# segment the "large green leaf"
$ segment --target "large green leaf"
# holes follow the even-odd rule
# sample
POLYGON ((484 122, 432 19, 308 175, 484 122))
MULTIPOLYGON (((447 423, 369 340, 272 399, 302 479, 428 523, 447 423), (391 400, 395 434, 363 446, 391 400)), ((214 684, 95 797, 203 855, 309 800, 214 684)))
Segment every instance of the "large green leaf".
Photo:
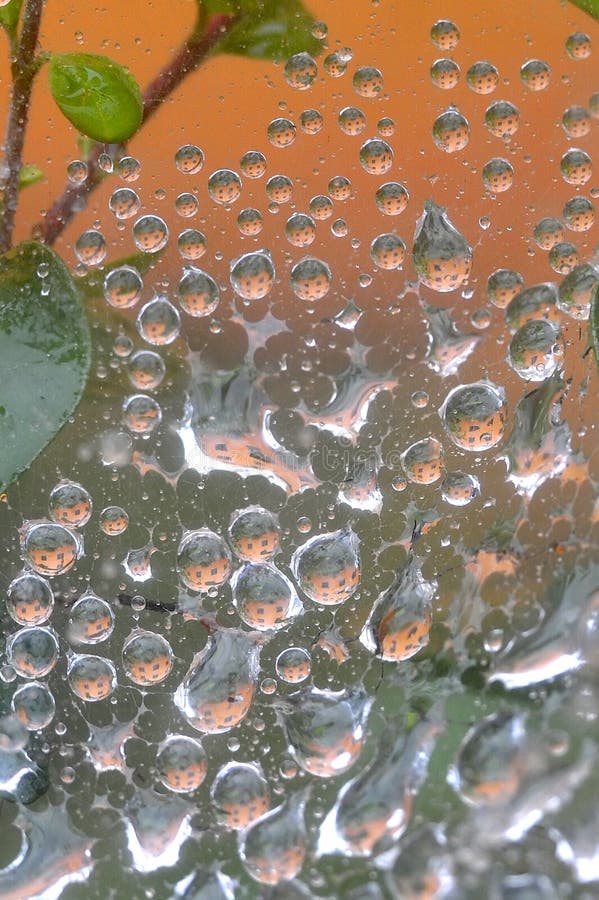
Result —
POLYGON ((590 15, 596 19, 599 19, 599 0, 571 0, 575 5, 582 9, 590 15))
POLYGON ((208 0, 201 3, 202 13, 204 17, 220 14, 229 14, 237 17, 237 21, 218 44, 218 51, 259 59, 282 60, 297 52, 306 51, 315 55, 322 49, 320 42, 313 37, 312 30, 313 19, 299 0, 208 0))
POLYGON ((49 67, 49 82, 52 96, 63 113, 78 130, 97 141, 108 143, 125 142, 135 133, 141 124, 143 108, 140 90, 133 76, 122 66, 105 56, 81 53, 53 54, 49 67))
POLYGON ((25 242, 0 258, 0 486, 4 487, 29 465, 58 431, 73 411, 85 385, 90 363, 90 341, 87 322, 81 301, 67 268, 52 250, 36 242, 25 242))

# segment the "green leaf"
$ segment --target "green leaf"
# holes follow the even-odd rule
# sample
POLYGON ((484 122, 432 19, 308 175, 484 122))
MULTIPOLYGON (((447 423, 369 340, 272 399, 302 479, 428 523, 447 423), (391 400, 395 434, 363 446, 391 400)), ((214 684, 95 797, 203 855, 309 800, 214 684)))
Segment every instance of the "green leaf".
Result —
POLYGON ((218 52, 230 53, 258 59, 284 60, 293 54, 302 51, 317 55, 322 49, 320 42, 312 36, 313 19, 299 0, 222 0, 207 0, 201 4, 203 16, 209 17, 213 15, 228 14, 237 16, 238 20, 218 44, 218 52))
POLYGON ((128 140, 137 130, 141 124, 143 108, 140 90, 134 78, 124 67, 104 56, 80 53, 53 54, 49 67, 49 84, 53 98, 67 119, 81 132, 97 141, 108 143, 119 143, 128 140))
POLYGON ((25 165, 21 167, 19 174, 19 189, 25 188, 41 181, 44 177, 44 172, 38 167, 34 165, 25 165))
POLYGON ((14 35, 18 22, 22 5, 22 0, 11 0, 7 5, 0 7, 0 23, 10 35, 14 35))
POLYGON ((52 250, 36 242, 25 242, 0 258, 0 448, 0 487, 4 487, 29 466, 58 431, 76 407, 85 384, 90 364, 90 340, 87 322, 81 301, 67 268, 52 250))
POLYGON ((599 0, 571 0, 574 4, 586 12, 594 18, 599 20, 599 0))

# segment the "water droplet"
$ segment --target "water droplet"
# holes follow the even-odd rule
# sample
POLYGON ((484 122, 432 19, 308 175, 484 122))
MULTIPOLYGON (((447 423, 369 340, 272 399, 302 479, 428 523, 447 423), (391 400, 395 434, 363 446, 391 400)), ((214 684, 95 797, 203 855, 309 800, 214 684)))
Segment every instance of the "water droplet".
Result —
POLYGON ((139 251, 150 253, 154 253, 159 251, 166 247, 169 237, 169 230, 164 220, 158 216, 152 215, 145 215, 137 219, 133 226, 133 237, 135 245, 139 251))
POLYGON ((365 66, 357 69, 354 74, 352 81, 353 87, 357 94, 362 97, 369 98, 376 98, 383 90, 383 77, 380 70, 372 66, 365 66))
POLYGON ((212 277, 202 270, 190 267, 186 270, 179 283, 178 290, 178 298, 182 309, 192 317, 202 317, 212 315, 219 304, 220 296, 218 285, 212 277))
POLYGON ((400 662, 411 658, 428 644, 432 618, 432 600, 436 585, 425 581, 417 564, 413 560, 397 574, 390 586, 378 596, 360 637, 361 642, 378 657, 386 661, 400 662))
POLYGON ((288 176, 282 175, 275 175, 268 179, 266 186, 266 192, 269 199, 278 204, 283 204, 289 202, 293 196, 293 182, 288 176))
POLYGON ((211 790, 211 798, 220 821, 227 827, 234 830, 242 830, 268 811, 270 804, 270 795, 268 785, 262 774, 256 766, 248 764, 228 763, 216 775, 211 790))
POLYGON ((485 61, 479 61, 470 66, 466 76, 468 86, 475 92, 483 95, 493 92, 496 88, 499 82, 499 73, 496 67, 489 62, 485 61))
POLYGON ((54 576, 67 572, 74 564, 81 553, 81 543, 74 533, 60 524, 44 523, 31 525, 27 528, 23 544, 24 558, 34 571, 42 575, 54 576))
POLYGON ((262 631, 284 627, 304 609, 291 582, 272 565, 263 563, 248 563, 235 572, 231 581, 234 603, 242 620, 251 628, 262 631))
POLYGON ((86 266, 96 266, 101 264, 105 259, 107 250, 105 238, 102 233, 93 229, 90 229, 79 236, 75 243, 75 253, 79 262, 86 266))
POLYGON ((456 108, 451 107, 435 119, 432 130, 433 140, 438 149, 448 153, 456 152, 464 149, 469 142, 470 128, 468 121, 456 108))
POLYGON ((396 182, 388 182, 379 187, 376 193, 375 198, 376 205, 380 212, 386 215, 395 216, 400 214, 404 211, 408 204, 409 196, 407 189, 401 184, 396 182))
POLYGON ((453 89, 459 82, 461 73, 458 65, 453 60, 446 58, 442 58, 436 60, 432 65, 430 71, 431 81, 438 87, 443 90, 453 89))
POLYGON ((143 394, 137 394, 127 398, 124 402, 123 406, 124 420, 129 430, 135 434, 145 435, 149 434, 160 424, 162 417, 162 412, 160 406, 157 401, 153 398, 143 394))
POLYGON ((511 300, 506 309, 505 316, 508 325, 514 332, 531 319, 556 319, 558 315, 556 308, 556 303, 558 295, 556 286, 550 282, 534 285, 521 291, 511 300))
POLYGON ((339 113, 338 118, 338 123, 341 130, 346 134, 352 136, 358 135, 362 133, 366 127, 366 118, 363 112, 358 108, 353 106, 344 107, 339 113))
POLYGON ((328 192, 333 199, 339 201, 345 201, 350 199, 352 191, 352 186, 350 180, 343 176, 335 176, 328 182, 328 192))
POLYGON ((178 238, 178 250, 181 257, 185 260, 193 261, 202 257, 206 251, 207 242, 205 235, 201 232, 194 229, 187 229, 180 234, 178 238))
POLYGON ((331 225, 331 230, 332 234, 336 237, 343 237, 347 236, 349 232, 349 228, 346 219, 340 218, 334 221, 331 225))
POLYGON ((329 291, 332 279, 332 273, 327 263, 314 257, 306 257, 294 265, 291 271, 291 284, 293 291, 301 300, 312 301, 322 299, 329 291))
POLYGON ((331 77, 340 77, 345 74, 349 60, 350 62, 351 56, 348 60, 347 54, 339 51, 334 51, 326 56, 323 63, 323 67, 326 73, 331 77))
POLYGON ((391 270, 396 269, 402 265, 405 259, 406 247, 405 242, 398 236, 391 233, 378 235, 371 243, 370 254, 373 261, 380 269, 391 270))
POLYGON ((74 185, 78 185, 84 183, 87 178, 88 172, 88 166, 84 161, 78 160, 74 160, 67 165, 67 177, 69 182, 74 185))
POLYGON ((559 339, 559 332, 556 326, 551 322, 539 319, 526 322, 516 333, 510 342, 508 359, 511 366, 521 378, 527 381, 543 381, 553 374, 561 360, 563 353, 563 347, 559 339))
POLYGON ((308 246, 313 243, 316 236, 316 226, 313 218, 303 213, 294 213, 288 218, 285 228, 285 232, 287 239, 293 246, 300 247, 308 246))
POLYGON ((442 497, 445 502, 457 507, 466 506, 475 499, 480 496, 480 484, 477 478, 471 474, 458 471, 447 472, 442 484, 442 497))
POLYGON ((178 570, 181 578, 185 585, 192 590, 205 592, 214 587, 218 587, 227 581, 231 572, 231 555, 223 539, 218 535, 206 528, 190 532, 183 538, 178 550, 178 570))
POLYGON ((100 525, 103 532, 110 536, 114 536, 122 534, 128 528, 129 519, 128 515, 122 507, 118 506, 108 506, 101 511, 100 516, 100 525))
POLYGON ((81 699, 91 702, 96 702, 106 699, 113 693, 117 682, 115 669, 111 661, 97 656, 85 654, 83 655, 73 655, 69 663, 67 675, 69 684, 73 693, 81 699))
POLYGON ((582 32, 575 32, 568 37, 565 43, 566 52, 573 60, 585 60, 592 54, 592 45, 590 37, 586 34, 582 32))
POLYGON ((179 314, 175 307, 164 297, 157 297, 144 305, 140 311, 136 321, 138 330, 142 338, 149 343, 156 346, 170 344, 178 337, 180 331, 181 323, 179 314))
POLYGON ((231 267, 230 279, 234 290, 242 298, 248 300, 256 300, 265 297, 273 287, 276 275, 275 268, 268 250, 260 250, 245 254, 232 262, 231 267))
POLYGON ((160 781, 167 788, 176 793, 189 793, 198 789, 205 779, 207 768, 207 756, 201 744, 193 738, 181 735, 173 735, 163 742, 158 751, 156 759, 156 765, 160 781))
POLYGON ((36 682, 31 682, 19 687, 14 694, 11 702, 12 710, 28 731, 38 731, 47 727, 53 721, 56 706, 54 698, 48 687, 44 684, 36 682))
POLYGON ((92 500, 87 490, 81 485, 75 482, 63 481, 54 487, 50 494, 49 501, 49 509, 50 517, 56 522, 73 527, 81 527, 89 521, 92 513, 92 500))
POLYGON ((563 217, 567 228, 577 232, 585 232, 592 227, 595 221, 595 209, 591 201, 584 197, 574 197, 567 201, 563 209, 563 217))
POLYGON ((492 159, 483 167, 482 174, 483 182, 486 188, 492 193, 498 193, 503 192, 511 188, 513 184, 514 170, 512 166, 507 160, 498 157, 492 159))
POLYGON ((395 132, 395 124, 394 120, 389 117, 384 116, 380 119, 377 124, 377 129, 380 135, 384 137, 388 137, 392 136, 395 132))
POLYGON ((263 226, 263 219, 261 213, 256 208, 247 207, 240 211, 237 218, 237 223, 240 233, 245 235, 252 236, 259 234, 262 230, 263 226))
POLYGON ((458 751, 455 765, 451 771, 450 780, 465 802, 472 805, 504 804, 513 797, 520 786, 521 775, 519 771, 525 735, 522 717, 507 713, 497 713, 478 723, 467 733, 458 751))
POLYGON ((324 123, 324 119, 321 113, 315 109, 305 109, 300 115, 300 126, 303 132, 312 135, 317 134, 322 130, 324 123))
POLYGON ((125 220, 134 216, 138 213, 141 206, 141 201, 137 193, 132 188, 117 188, 111 195, 109 201, 109 209, 119 221, 125 220))
POLYGON ((429 200, 425 204, 425 210, 418 222, 413 248, 413 259, 420 281, 428 287, 440 292, 452 291, 463 285, 469 276, 472 262, 472 249, 450 221, 445 210, 429 200))
POLYGON ((575 266, 562 282, 559 287, 557 304, 558 308, 573 318, 579 320, 587 320, 590 313, 590 307, 593 293, 599 281, 599 272, 596 266, 585 263, 575 266))
POLYGON ((199 202, 197 198, 193 193, 183 192, 176 197, 175 204, 175 210, 177 214, 183 218, 190 218, 197 214, 199 207, 199 202))
POLYGON ((104 153, 104 152, 99 155, 98 160, 98 166, 100 170, 110 175, 113 171, 114 167, 113 159, 108 153, 104 153))
POLYGON ((460 33, 458 27, 451 20, 445 19, 439 19, 432 27, 430 33, 431 41, 438 49, 445 50, 452 50, 456 48, 460 39, 460 33))
POLYGON ((13 620, 19 625, 39 625, 47 621, 51 616, 54 606, 54 597, 51 587, 45 579, 31 573, 26 573, 12 580, 8 588, 6 598, 6 609, 13 620))
POLYGON ((279 549, 280 541, 280 534, 277 519, 270 511, 258 506, 252 506, 234 515, 229 528, 229 533, 232 549, 239 558, 251 562, 263 562, 272 559, 279 549))
POLYGON ((584 151, 580 149, 570 148, 562 157, 560 163, 560 169, 562 177, 568 184, 577 185, 582 185, 589 181, 592 175, 592 161, 590 156, 584 151))
POLYGON ((520 76, 523 83, 528 89, 534 92, 541 91, 548 87, 551 75, 551 71, 547 63, 541 60, 533 59, 523 64, 520 70, 520 76))
POLYGON ((591 116, 587 109, 578 105, 573 105, 565 110, 562 117, 562 125, 566 134, 570 138, 574 138, 583 137, 589 134, 591 127, 591 116))
POLYGON ((240 856, 244 866, 253 879, 262 884, 274 885, 292 880, 301 870, 307 851, 307 836, 304 821, 304 811, 305 797, 303 793, 288 796, 284 804, 267 813, 250 825, 240 838, 239 847, 240 856))
POLYGON ((312 668, 311 656, 307 650, 297 647, 289 647, 284 650, 277 656, 275 664, 276 671, 279 678, 287 683, 294 684, 302 682, 310 676, 312 668))
POLYGON ((370 174, 379 175, 385 174, 391 167, 393 163, 393 152, 389 144, 380 138, 372 138, 361 145, 359 158, 362 168, 370 174))
POLYGON ((123 668, 128 678, 134 683, 141 686, 147 686, 160 683, 167 678, 171 670, 173 662, 173 654, 170 644, 162 635, 141 629, 133 632, 126 640, 123 646, 122 655, 123 668))
POLYGON ((401 464, 409 481, 421 484, 432 484, 441 477, 444 461, 443 446, 434 438, 430 437, 413 443, 401 454, 401 464))
POLYGON ((126 182, 134 182, 138 180, 141 174, 141 163, 134 157, 127 156, 122 158, 121 158, 117 166, 117 173, 122 180, 126 182))
POLYGON ((287 61, 284 67, 284 76, 287 83, 291 87, 297 90, 301 91, 309 89, 312 85, 317 76, 317 65, 312 56, 306 52, 300 52, 291 56, 287 61))
POLYGON ((267 166, 267 161, 265 156, 259 151, 247 151, 240 160, 240 166, 242 174, 249 179, 256 179, 261 177, 265 174, 267 166))
POLYGON ((119 334, 115 339, 113 345, 113 352, 117 357, 125 359, 132 353, 134 345, 130 337, 124 334, 119 334))
POLYGON ((193 729, 207 733, 214 734, 226 732, 240 723, 248 713, 252 703, 259 674, 259 648, 252 638, 239 630, 229 629, 214 632, 204 650, 197 654, 184 680, 175 693, 175 702, 193 729))
POLYGON ((449 392, 439 412, 449 437, 460 448, 474 452, 484 451, 497 445, 503 437, 507 423, 507 408, 503 390, 487 382, 478 382, 467 385, 460 385, 449 392))
POLYGON ((69 640, 78 643, 94 644, 106 640, 112 633, 114 626, 114 614, 109 604, 104 600, 90 592, 85 594, 74 603, 70 610, 68 624, 68 634, 69 640))
POLYGON ((552 270, 560 274, 569 274, 578 263, 579 257, 577 247, 572 243, 568 241, 564 241, 556 244, 549 252, 549 262, 552 270))
POLYGON ((518 130, 520 123, 520 115, 516 106, 508 101, 497 101, 488 107, 485 114, 485 124, 491 133, 495 136, 501 138, 507 138, 513 136, 518 130))
POLYGON ((324 195, 317 195, 311 199, 309 206, 310 213, 315 220, 326 220, 333 214, 333 203, 330 198, 324 195))
POLYGON ((177 169, 182 173, 188 175, 197 174, 203 167, 205 157, 203 151, 197 146, 193 144, 185 144, 178 148, 175 154, 175 164, 177 169))
POLYGON ((327 606, 339 604, 354 594, 360 582, 359 538, 349 527, 329 534, 318 535, 310 539, 295 551, 291 563, 293 574, 303 592, 314 602, 327 606))
POLYGON ((563 241, 565 236, 565 229, 561 222, 557 219, 553 217, 543 217, 535 226, 533 233, 533 237, 537 245, 544 250, 550 250, 558 243, 563 241))
POLYGON ((143 282, 139 273, 134 267, 124 265, 111 270, 106 276, 104 280, 103 290, 106 301, 115 308, 129 308, 135 305, 140 298, 143 287, 143 282))
POLYGON ((59 647, 57 637, 51 629, 42 627, 26 627, 12 635, 6 641, 6 654, 8 662, 20 676, 29 679, 35 679, 47 675, 54 667, 59 657, 59 647))
POLYGON ((153 351, 142 350, 136 352, 130 359, 127 366, 127 372, 129 379, 133 386, 140 390, 151 390, 157 388, 161 383, 165 375, 166 369, 165 365, 161 357, 153 351))
POLYGON ((271 121, 267 129, 267 137, 270 143, 274 146, 280 148, 288 147, 295 141, 296 135, 296 127, 292 121, 286 118, 280 117, 271 121))

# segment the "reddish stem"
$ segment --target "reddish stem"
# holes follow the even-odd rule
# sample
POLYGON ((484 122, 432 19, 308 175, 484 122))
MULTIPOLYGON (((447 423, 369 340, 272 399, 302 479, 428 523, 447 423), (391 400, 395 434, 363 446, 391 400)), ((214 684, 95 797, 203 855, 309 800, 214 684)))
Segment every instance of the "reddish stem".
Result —
MULTIPOLYGON (((237 21, 237 16, 223 14, 212 16, 201 34, 194 34, 183 43, 173 59, 146 88, 143 94, 143 110, 142 127, 166 99, 182 82, 188 75, 202 64, 222 39, 226 36, 237 21)), ((99 168, 98 161, 100 154, 106 150, 102 145, 96 144, 87 159, 88 174, 84 183, 77 185, 67 185, 61 195, 48 211, 42 222, 34 230, 35 236, 49 245, 53 244, 76 213, 84 207, 87 197, 104 180, 104 172, 99 168)), ((125 145, 120 145, 116 150, 123 151, 125 145)))
POLYGON ((0 195, 2 203, 2 213, 0 217, 0 254, 5 252, 11 247, 17 206, 22 156, 32 88, 35 75, 39 67, 35 55, 44 0, 27 0, 23 14, 23 23, 16 56, 13 61, 12 68, 13 82, 4 145, 4 151, 2 163, 2 178, 0 182, 0 195))

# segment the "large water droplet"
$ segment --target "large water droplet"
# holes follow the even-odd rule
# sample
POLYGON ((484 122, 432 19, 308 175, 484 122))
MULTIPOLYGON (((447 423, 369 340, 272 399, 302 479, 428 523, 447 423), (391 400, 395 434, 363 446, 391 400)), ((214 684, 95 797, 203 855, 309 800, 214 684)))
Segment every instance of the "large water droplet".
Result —
POLYGON ((355 592, 360 582, 360 570, 359 541, 357 536, 349 527, 329 534, 315 536, 297 549, 293 556, 291 564, 294 575, 304 593, 315 602, 324 605, 336 605, 343 602, 355 592))
POLYGON ((250 826, 240 839, 239 850, 242 861, 249 874, 259 883, 273 885, 293 879, 299 872, 303 864, 307 850, 307 836, 304 821, 305 794, 290 795, 284 804, 267 813, 250 826))
POLYGON ((449 392, 440 410, 441 417, 450 438, 460 448, 474 452, 479 452, 496 446, 502 438, 507 424, 507 408, 504 394, 501 389, 488 382, 480 382, 472 384, 458 386, 449 392))
POLYGON ((450 221, 445 210, 429 200, 425 204, 425 210, 418 222, 413 248, 413 259, 419 279, 422 283, 436 291, 445 292, 456 290, 467 281, 472 263, 472 249, 450 221))

